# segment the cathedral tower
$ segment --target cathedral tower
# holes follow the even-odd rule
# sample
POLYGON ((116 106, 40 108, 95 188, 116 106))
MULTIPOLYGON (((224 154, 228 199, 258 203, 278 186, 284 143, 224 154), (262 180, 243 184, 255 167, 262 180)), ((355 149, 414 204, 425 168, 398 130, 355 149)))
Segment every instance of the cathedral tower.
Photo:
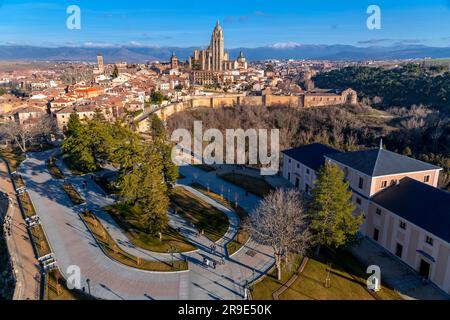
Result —
POLYGON ((220 25, 219 21, 217 21, 217 23, 212 35, 211 45, 210 50, 211 48, 212 62, 212 66, 211 66, 213 71, 222 71, 223 69, 223 63, 225 54, 224 43, 224 38, 223 31, 220 25))

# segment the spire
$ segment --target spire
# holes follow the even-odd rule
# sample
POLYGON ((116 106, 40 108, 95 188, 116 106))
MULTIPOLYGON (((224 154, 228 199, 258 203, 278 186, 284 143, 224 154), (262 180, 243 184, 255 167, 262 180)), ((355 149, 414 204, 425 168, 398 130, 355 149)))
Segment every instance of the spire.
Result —
POLYGON ((218 19, 216 25, 215 30, 222 30, 221 25, 220 27, 220 22, 218 19))

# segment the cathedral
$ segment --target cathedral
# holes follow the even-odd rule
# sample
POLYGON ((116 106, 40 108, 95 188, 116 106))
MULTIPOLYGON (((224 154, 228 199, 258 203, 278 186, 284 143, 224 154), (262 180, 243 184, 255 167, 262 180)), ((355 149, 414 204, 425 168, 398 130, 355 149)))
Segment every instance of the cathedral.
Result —
POLYGON ((240 54, 237 60, 230 60, 229 55, 225 50, 223 31, 218 20, 212 35, 210 46, 204 50, 195 50, 193 56, 189 57, 189 67, 192 71, 194 83, 201 84, 211 84, 218 81, 222 72, 236 70, 246 70, 248 66, 245 58, 242 52, 240 54))

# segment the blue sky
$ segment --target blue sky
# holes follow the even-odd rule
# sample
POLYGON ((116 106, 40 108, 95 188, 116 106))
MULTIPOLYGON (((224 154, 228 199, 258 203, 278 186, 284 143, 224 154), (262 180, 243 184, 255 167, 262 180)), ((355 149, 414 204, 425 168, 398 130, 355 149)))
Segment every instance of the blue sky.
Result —
POLYGON ((226 46, 230 48, 239 47, 254 47, 291 42, 303 44, 348 44, 362 46, 374 45, 415 44, 438 46, 450 46, 450 0, 317 0, 313 1, 301 0, 230 0, 226 1, 182 0, 161 1, 147 0, 90 0, 74 1, 65 0, 45 1, 15 0, 0 0, 0 44, 20 44, 50 46, 66 45, 103 46, 129 45, 144 46, 202 46, 207 44, 216 20, 220 18, 225 34, 226 46), (381 8, 382 30, 370 30, 366 28, 367 7, 372 4, 376 4, 381 8), (66 8, 74 4, 81 8, 81 30, 68 30, 66 26, 67 15, 66 8))

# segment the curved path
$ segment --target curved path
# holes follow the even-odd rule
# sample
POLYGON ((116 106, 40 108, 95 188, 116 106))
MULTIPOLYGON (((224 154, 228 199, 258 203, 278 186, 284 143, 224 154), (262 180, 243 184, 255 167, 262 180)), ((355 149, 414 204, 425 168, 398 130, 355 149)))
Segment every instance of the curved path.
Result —
MULTIPOLYGON (((199 251, 188 254, 189 271, 170 273, 160 273, 139 270, 122 265, 105 256, 77 214, 80 208, 73 207, 69 199, 61 187, 62 182, 51 178, 44 161, 55 151, 30 154, 28 158, 21 166, 20 170, 37 213, 40 217, 51 247, 58 261, 61 270, 67 277, 66 270, 71 265, 80 266, 82 277, 82 285, 86 287, 86 279, 90 279, 92 295, 104 299, 242 299, 244 295, 243 287, 246 282, 262 275, 273 265, 270 248, 251 242, 227 260, 226 265, 218 265, 215 270, 205 267, 202 262, 204 256, 216 260, 220 259, 218 255, 214 255, 199 242, 199 251)), ((97 214, 102 214, 101 208, 107 202, 112 203, 113 200, 101 195, 94 183, 88 183, 88 189, 82 191, 87 200, 87 206, 95 210, 97 214)), ((188 181, 192 178, 196 168, 182 167, 181 171, 188 181)), ((79 189, 84 178, 80 177, 69 178, 79 189)), ((228 232, 233 232, 233 222, 228 232)), ((187 228, 184 232, 193 232, 187 228)), ((176 224, 176 217, 171 220, 176 224)), ((244 194, 244 190, 236 190, 244 194)), ((250 202, 245 204, 250 206, 250 202)))

